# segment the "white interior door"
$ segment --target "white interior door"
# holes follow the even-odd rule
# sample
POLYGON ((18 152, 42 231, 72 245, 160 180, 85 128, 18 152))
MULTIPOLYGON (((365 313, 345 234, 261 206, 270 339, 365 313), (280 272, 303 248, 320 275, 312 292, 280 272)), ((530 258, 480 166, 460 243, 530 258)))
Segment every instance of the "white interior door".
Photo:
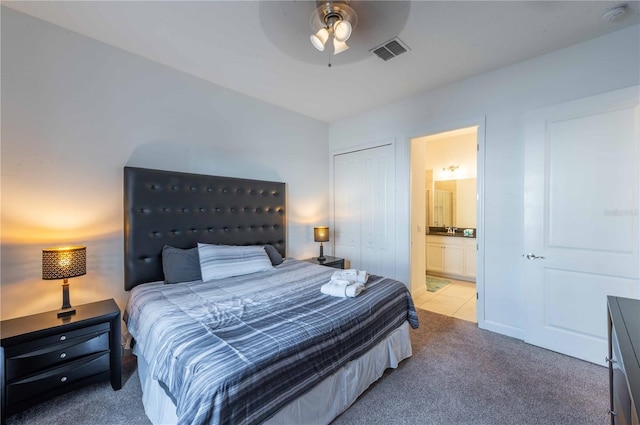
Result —
POLYGON ((374 274, 395 278, 395 195, 394 152, 392 144, 334 156, 334 208, 335 252, 337 256, 343 257, 349 261, 352 268, 362 269, 374 274))
POLYGON ((525 324, 525 340, 530 343, 592 362, 603 364, 607 349, 606 295, 613 295, 634 298, 640 298, 638 217, 639 197, 639 156, 638 111, 639 95, 638 86, 534 111, 525 116, 526 153, 525 158, 525 210, 524 267, 526 319, 525 324))

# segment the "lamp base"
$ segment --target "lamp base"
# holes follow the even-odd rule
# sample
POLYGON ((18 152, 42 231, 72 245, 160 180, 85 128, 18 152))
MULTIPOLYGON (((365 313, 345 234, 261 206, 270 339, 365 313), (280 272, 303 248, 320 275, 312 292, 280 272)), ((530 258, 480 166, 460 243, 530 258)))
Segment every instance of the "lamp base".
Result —
POLYGON ((68 317, 74 315, 77 311, 71 306, 70 302, 69 291, 69 286, 68 279, 65 278, 62 285, 63 293, 63 300, 61 308, 57 313, 57 317, 62 318, 68 317))
POLYGON ((68 308, 58 311, 57 316, 59 318, 68 317, 76 314, 76 310, 73 308, 68 308))
POLYGON ((318 262, 322 262, 326 260, 323 253, 323 245, 321 241, 320 246, 320 254, 317 258, 318 262))

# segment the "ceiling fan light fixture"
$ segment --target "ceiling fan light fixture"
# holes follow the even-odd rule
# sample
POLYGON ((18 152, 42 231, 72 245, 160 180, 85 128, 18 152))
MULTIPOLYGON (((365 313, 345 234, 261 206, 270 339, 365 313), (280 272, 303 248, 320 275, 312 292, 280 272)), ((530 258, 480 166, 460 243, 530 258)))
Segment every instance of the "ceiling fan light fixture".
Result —
POLYGON ((342 42, 346 42, 350 37, 352 32, 352 28, 351 23, 347 20, 342 19, 335 24, 333 29, 334 35, 335 40, 342 42))
POLYGON ((317 50, 324 51, 327 41, 333 37, 334 55, 346 51, 350 47, 345 43, 350 37, 357 23, 357 15, 353 9, 349 6, 349 0, 318 0, 316 3, 316 8, 312 14, 311 19, 311 26, 316 33, 310 36, 311 42, 317 50))
POLYGON ((311 42, 316 49, 320 51, 324 51, 325 45, 329 37, 329 31, 325 28, 321 28, 317 33, 310 36, 311 42))
POLYGON ((336 38, 334 37, 333 41, 334 51, 334 55, 336 55, 345 51, 349 49, 349 46, 344 41, 340 41, 336 38))

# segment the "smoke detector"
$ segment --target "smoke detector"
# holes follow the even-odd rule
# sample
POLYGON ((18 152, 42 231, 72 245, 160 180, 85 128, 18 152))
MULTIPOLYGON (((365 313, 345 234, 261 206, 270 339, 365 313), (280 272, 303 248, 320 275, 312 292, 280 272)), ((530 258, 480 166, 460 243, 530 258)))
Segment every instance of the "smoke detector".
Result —
POLYGON ((606 22, 614 22, 619 20, 627 11, 627 5, 620 5, 605 12, 601 17, 602 20, 606 22))

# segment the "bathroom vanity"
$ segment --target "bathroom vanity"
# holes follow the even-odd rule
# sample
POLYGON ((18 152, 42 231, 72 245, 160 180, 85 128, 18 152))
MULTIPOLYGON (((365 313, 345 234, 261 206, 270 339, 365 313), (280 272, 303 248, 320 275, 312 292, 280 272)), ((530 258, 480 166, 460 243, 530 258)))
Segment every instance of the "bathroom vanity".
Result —
POLYGON ((447 229, 430 230, 426 237, 426 265, 428 274, 437 275, 475 282, 476 276, 476 262, 477 242, 475 236, 475 229, 473 229, 473 236, 464 236, 463 229, 458 229, 453 233, 447 233, 447 229))

